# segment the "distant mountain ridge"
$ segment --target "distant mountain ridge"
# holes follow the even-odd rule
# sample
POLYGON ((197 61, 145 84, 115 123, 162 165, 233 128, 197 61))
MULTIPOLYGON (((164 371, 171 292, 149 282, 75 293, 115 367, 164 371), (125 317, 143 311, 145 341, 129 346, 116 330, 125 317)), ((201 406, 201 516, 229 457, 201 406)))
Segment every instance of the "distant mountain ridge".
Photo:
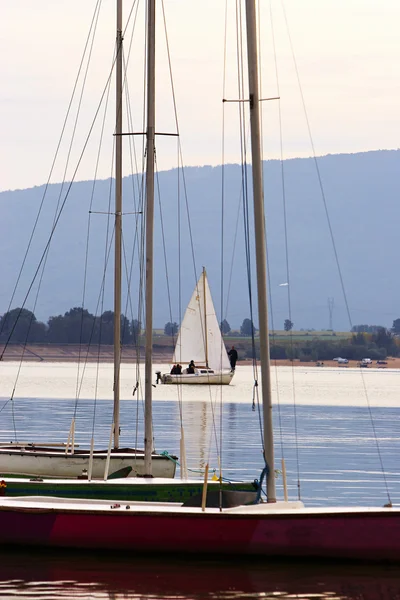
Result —
MULTIPOLYGON (((384 150, 355 154, 328 155, 317 159, 352 322, 391 325, 394 319, 400 317, 400 282, 397 276, 398 234, 400 219, 400 150, 384 150)), ((224 303, 221 311, 221 167, 191 167, 184 169, 197 273, 192 265, 192 250, 184 211, 181 217, 182 312, 188 302, 196 276, 204 265, 207 270, 214 302, 218 313, 235 329, 250 315, 248 293, 241 199, 241 166, 228 164, 225 169, 224 223, 224 303)), ((292 315, 295 329, 306 328, 327 329, 329 325, 328 298, 334 298, 333 326, 337 331, 350 328, 314 158, 285 160, 283 166, 285 184, 292 315)), ((37 304, 34 309, 36 282, 26 305, 42 321, 82 304, 84 266, 89 205, 93 187, 90 181, 74 183, 52 240, 37 304)), ((0 193, 1 234, 0 239, 0 314, 7 310, 44 189, 40 187, 0 193)), ((160 172, 158 178, 167 256, 172 316, 169 309, 158 203, 156 199, 154 326, 159 328, 171 320, 179 322, 177 171, 160 172)), ((272 314, 271 328, 282 329, 284 320, 289 317, 287 301, 287 282, 282 192, 282 170, 280 160, 264 162, 265 199, 272 314)), ((101 293, 104 264, 108 204, 110 195, 110 180, 96 181, 95 191, 96 203, 91 214, 90 247, 85 305, 92 313, 112 309, 112 251, 108 260, 104 300, 101 293)), ((21 306, 51 230, 61 185, 55 184, 50 187, 18 290, 12 306, 21 306)), ((124 237, 127 257, 135 238, 135 216, 127 213, 124 219, 124 237)), ((132 319, 130 305, 136 306, 138 269, 135 265, 130 299, 123 299, 123 312, 132 319)), ((128 196, 132 187, 131 178, 124 178, 124 196, 128 196)), ((123 212, 134 213, 134 207, 126 201, 123 212)), ((112 226, 108 233, 108 244, 112 241, 112 226)), ((251 182, 251 168, 247 174, 251 182)), ((253 303, 257 295, 254 287, 253 303)), ((181 205, 186 206, 182 195, 181 205)))

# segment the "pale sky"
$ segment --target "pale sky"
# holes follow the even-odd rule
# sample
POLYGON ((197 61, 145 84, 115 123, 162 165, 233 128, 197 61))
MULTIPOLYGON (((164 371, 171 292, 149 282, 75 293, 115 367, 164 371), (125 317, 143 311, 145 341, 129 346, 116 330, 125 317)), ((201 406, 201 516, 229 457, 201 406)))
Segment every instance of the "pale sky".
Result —
MULTIPOLYGON (((398 148, 400 136, 400 3, 394 0, 286 0, 284 4, 316 152, 322 154, 398 148)), ((42 184, 47 178, 74 83, 96 2, 91 0, 0 0, 0 191, 42 184)), ((164 0, 182 145, 185 165, 221 164, 223 41, 225 0, 164 0)), ((281 100, 284 157, 311 156, 311 148, 282 7, 282 0, 271 0, 281 100)), ((69 170, 73 170, 107 79, 112 60, 115 35, 115 0, 103 0, 78 130, 76 150, 72 154, 69 170)), ((157 131, 174 132, 174 121, 161 22, 160 0, 157 0, 158 11, 157 114, 157 131)), ((277 91, 268 0, 263 0, 262 39, 262 97, 275 96, 277 91)), ((135 130, 140 130, 143 71, 139 58, 143 44, 143 34, 137 34, 134 39, 128 70, 128 84, 134 110, 135 130)), ((265 158, 279 158, 278 102, 263 103, 265 158)), ((237 135, 237 107, 232 104, 225 108, 226 162, 239 162, 237 135)), ((77 176, 77 180, 92 179, 99 135, 97 129, 77 176)), ((176 167, 176 144, 172 137, 159 143, 159 169, 176 167)), ((233 38, 230 34, 227 54, 228 98, 236 98, 235 77, 236 61, 233 38)), ((109 153, 100 159, 99 178, 110 177, 111 160, 109 153)), ((55 171, 53 182, 62 180, 67 145, 55 171)), ((104 147, 112 148, 112 125, 105 132, 104 147)), ((123 5, 126 18, 134 0, 126 0, 123 5)), ((127 54, 131 28, 125 38, 127 54)), ((137 28, 144 22, 140 11, 137 28)))

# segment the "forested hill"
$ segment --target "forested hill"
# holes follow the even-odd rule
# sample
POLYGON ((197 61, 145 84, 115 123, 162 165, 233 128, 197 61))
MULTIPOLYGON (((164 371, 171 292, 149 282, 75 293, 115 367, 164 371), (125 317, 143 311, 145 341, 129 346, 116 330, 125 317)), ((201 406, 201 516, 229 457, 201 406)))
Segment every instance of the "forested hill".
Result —
MULTIPOLYGON (((329 155, 318 159, 319 168, 336 249, 353 324, 370 323, 389 326, 400 314, 400 279, 398 273, 400 206, 400 150, 341 155, 329 155)), ((332 318, 334 330, 350 329, 327 218, 314 159, 285 160, 284 166, 292 316, 295 328, 329 328, 328 298, 334 298, 332 318)), ((73 185, 52 240, 36 306, 35 297, 40 270, 26 305, 42 322, 82 304, 89 204, 92 192, 92 182, 80 182, 73 185)), ((221 315, 221 167, 187 167, 185 176, 197 274, 206 266, 217 313, 221 315)), ((231 165, 225 168, 224 232, 224 290, 223 315, 232 327, 239 327, 243 319, 250 316, 241 199, 241 166, 231 165)), ((44 190, 44 186, 0 193, 1 226, 0 245, 0 314, 7 311, 44 190)), ((159 173, 160 197, 166 248, 172 316, 169 309, 159 208, 156 200, 154 327, 163 327, 167 321, 179 321, 178 265, 179 259, 176 170, 159 173)), ((273 318, 273 328, 282 329, 284 320, 289 317, 287 305, 287 283, 283 211, 281 163, 268 160, 265 164, 265 195, 273 318)), ((89 242, 88 278, 85 305, 93 313, 112 309, 112 254, 108 261, 105 296, 100 293, 103 276, 107 217, 100 213, 108 210, 110 180, 96 183, 89 242)), ((51 185, 12 308, 21 305, 36 270, 51 229, 60 186, 51 185)), ((195 278, 186 215, 183 210, 181 217, 182 310, 186 305, 194 288, 195 278)), ((128 258, 135 239, 135 215, 127 214, 125 218, 124 239, 128 258)), ((132 298, 123 300, 123 312, 135 319, 137 267, 133 271, 132 298)), ((127 177, 124 181, 124 196, 130 195, 132 184, 127 177)), ((127 200, 123 211, 135 212, 127 200)), ((181 206, 186 206, 181 184, 181 206)))

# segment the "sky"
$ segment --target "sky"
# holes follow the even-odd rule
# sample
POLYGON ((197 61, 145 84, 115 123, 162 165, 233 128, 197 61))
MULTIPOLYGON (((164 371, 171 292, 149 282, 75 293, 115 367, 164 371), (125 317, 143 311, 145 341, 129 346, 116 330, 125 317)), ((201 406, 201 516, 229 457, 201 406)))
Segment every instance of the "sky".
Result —
MULTIPOLYGON (((281 112, 283 157, 309 156, 313 153, 303 104, 303 98, 316 155, 398 148, 400 135, 400 38, 398 31, 400 20, 400 4, 395 0, 275 0, 263 0, 261 18, 261 73, 263 98, 280 95, 280 101, 263 102, 263 141, 265 158, 280 158, 279 107, 281 112)), ((17 0, 13 2, 1 2, 0 43, 0 191, 42 185, 48 178, 96 3, 92 0, 17 0)), ((164 0, 180 136, 185 165, 222 164, 222 98, 237 99, 236 64, 233 30, 234 1, 229 0, 226 55, 226 86, 224 92, 223 75, 225 0, 164 0)), ((115 0, 103 0, 74 144, 66 174, 73 173, 110 70, 115 40, 115 0)), ((161 2, 157 0, 157 131, 176 132, 162 21, 161 2)), ((133 106, 133 127, 142 132, 143 65, 141 61, 143 12, 140 7, 127 70, 127 86, 133 106)), ((237 103, 224 104, 225 162, 239 162, 237 103)), ((80 180, 93 178, 99 144, 101 119, 99 118, 76 176, 80 180)), ((159 137, 158 169, 168 169, 176 166, 176 139, 159 137)), ((108 178, 111 171, 112 127, 105 128, 97 177, 108 178)), ((60 181, 64 175, 68 144, 64 141, 51 181, 60 181)), ((131 18, 125 38, 125 52, 127 57, 133 22, 131 18)), ((125 0, 124 17, 129 15, 134 0, 125 0)), ((72 119, 66 129, 68 139, 74 129, 72 119)), ((125 163, 124 172, 129 172, 130 164, 125 163)))

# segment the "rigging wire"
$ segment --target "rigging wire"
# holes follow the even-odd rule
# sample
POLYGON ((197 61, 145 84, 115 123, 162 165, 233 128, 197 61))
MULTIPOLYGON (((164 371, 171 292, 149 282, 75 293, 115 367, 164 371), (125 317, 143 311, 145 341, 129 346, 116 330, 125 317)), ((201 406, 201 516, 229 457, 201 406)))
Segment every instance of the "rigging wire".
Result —
MULTIPOLYGON (((287 219, 287 204, 284 166, 283 133, 281 105, 279 101, 278 106, 278 117, 280 137, 280 155, 281 177, 282 196, 284 231, 285 257, 287 289, 288 312, 290 321, 292 321, 291 288, 290 281, 289 254, 287 219)), ((301 500, 300 463, 299 453, 297 413, 295 378, 294 366, 292 361, 291 365, 292 385, 295 443, 295 447, 297 474, 297 485, 298 499, 301 500)), ((277 57, 274 24, 272 8, 272 0, 270 0, 269 6, 275 73, 277 96, 280 97, 280 86, 277 57)), ((277 370, 275 368, 278 411, 278 417, 280 428, 280 441, 282 457, 284 459, 283 429, 282 424, 282 416, 281 412, 278 376, 277 370)), ((274 314, 272 303, 271 283, 269 278, 269 282, 271 313, 271 322, 273 334, 273 339, 275 342, 275 327, 273 322, 274 314)), ((292 329, 289 332, 291 356, 293 357, 293 338, 292 329)), ((270 270, 268 266, 268 274, 270 270)))
MULTIPOLYGON (((96 162, 88 220, 87 237, 84 274, 84 288, 82 300, 82 325, 83 323, 83 309, 85 304, 86 282, 87 280, 89 248, 89 240, 91 220, 91 209, 93 204, 96 180, 97 180, 97 174, 100 157, 100 153, 104 131, 107 110, 111 85, 109 85, 106 99, 100 138, 97 158, 96 162)), ((92 437, 94 440, 94 435, 96 418, 97 398, 100 373, 100 365, 101 343, 103 328, 103 320, 101 315, 99 326, 97 354, 97 360, 94 395, 94 405, 92 421, 92 437)), ((105 270, 107 262, 107 253, 108 241, 110 234, 110 216, 107 218, 104 256, 103 276, 105 279, 105 270)), ((108 214, 110 215, 111 205, 111 187, 112 177, 110 180, 108 199, 108 214)), ((103 315, 104 303, 104 295, 105 285, 102 286, 101 305, 100 314, 103 315)), ((114 139, 112 154, 112 164, 114 163, 115 141, 114 139)), ((76 404, 79 397, 78 388, 76 390, 76 404)), ((75 406, 75 416, 77 407, 75 406)), ((79 366, 78 368, 78 377, 79 375, 79 366)), ((82 384, 83 382, 83 374, 82 376, 82 384)), ((81 356, 79 353, 79 360, 81 356)))
MULTIPOLYGON (((258 371, 256 355, 252 286, 251 253, 250 213, 248 187, 247 138, 247 131, 245 125, 245 108, 244 103, 239 102, 239 122, 240 140, 242 183, 243 215, 245 250, 245 255, 247 270, 247 282, 249 301, 250 318, 252 329, 252 359, 254 386, 255 396, 258 401, 258 371)), ((237 54, 238 98, 244 98, 245 90, 244 77, 244 72, 243 27, 243 21, 241 9, 241 1, 237 0, 236 5, 236 26, 237 54)), ((262 427, 260 427, 260 431, 262 439, 262 445, 264 446, 262 427)), ((253 401, 253 409, 255 409, 255 404, 253 401)))
MULTIPOLYGON (((221 274, 220 297, 220 313, 221 317, 220 324, 221 335, 223 335, 222 325, 224 318, 223 306, 224 302, 224 215, 225 193, 225 103, 222 103, 222 130, 221 135, 222 139, 221 150, 221 234, 221 263, 220 268, 221 274)), ((226 0, 225 5, 224 39, 223 48, 223 70, 222 93, 222 98, 225 98, 226 92, 226 66, 227 44, 228 9, 228 1, 226 0)), ((222 454, 223 442, 222 433, 223 435, 223 413, 222 406, 223 394, 221 385, 219 406, 220 408, 219 433, 220 439, 220 458, 219 473, 220 483, 222 483, 222 462, 223 458, 222 454)), ((223 348, 221 344, 221 350, 220 363, 222 366, 222 356, 223 348)))
MULTIPOLYGON (((112 234, 110 238, 109 246, 105 249, 106 256, 105 265, 104 263, 101 285, 95 311, 95 318, 93 321, 86 352, 86 355, 83 368, 79 386, 77 393, 77 398, 75 399, 74 410, 74 418, 76 415, 77 405, 81 392, 83 384, 84 378, 85 373, 88 362, 88 357, 94 334, 96 325, 96 318, 99 312, 99 308, 102 304, 104 296, 104 290, 106 278, 107 271, 107 267, 110 257, 112 250, 112 246, 115 233, 115 228, 113 228, 112 234)), ((100 355, 98 353, 97 369, 99 369, 99 359, 100 355)))
MULTIPOLYGON (((175 89, 172 71, 171 59, 169 45, 168 37, 166 34, 166 43, 168 62, 170 77, 174 111, 175 123, 176 130, 179 141, 179 151, 180 161, 183 166, 184 163, 183 158, 182 145, 180 139, 180 132, 177 111, 177 107, 175 89)), ((188 201, 188 197, 185 174, 183 167, 182 168, 182 178, 184 191, 184 195, 188 225, 190 244, 192 259, 194 278, 195 282, 197 282, 195 253, 194 252, 194 246, 188 201)), ((164 5, 164 0, 161 3, 165 30, 166 32, 166 21, 164 5)))
MULTIPOLYGON (((90 39, 93 26, 96 21, 96 15, 100 9, 101 4, 101 0, 98 0, 95 6, 88 34, 86 40, 80 63, 69 102, 54 156, 39 207, 23 259, 11 297, 6 314, 8 315, 17 290, 18 286, 27 258, 39 220, 50 183, 53 172, 69 117, 79 80, 81 71, 83 67, 87 49, 90 39)), ((1 335, 5 326, 7 319, 3 319, 1 324, 0 335, 1 335)), ((0 356, 1 361, 9 342, 8 340, 0 356)), ((17 316, 16 323, 20 316, 21 312, 17 316)), ((12 333, 15 329, 15 325, 12 329, 12 333)))
MULTIPOLYGON (((103 331, 103 318, 105 287, 105 281, 108 261, 111 247, 108 250, 108 242, 110 235, 111 203, 112 201, 112 178, 114 161, 115 143, 114 139, 113 144, 111 162, 111 174, 109 188, 108 199, 107 222, 105 236, 103 274, 98 301, 95 313, 95 317, 87 347, 82 374, 80 378, 80 367, 82 355, 81 344, 82 346, 83 332, 84 310, 86 294, 87 278, 88 269, 87 268, 89 253, 90 227, 95 188, 97 180, 97 173, 101 150, 110 93, 111 87, 111 77, 109 77, 100 136, 94 175, 88 218, 84 274, 83 293, 82 300, 80 340, 75 402, 74 407, 73 419, 76 419, 78 403, 86 369, 90 349, 95 331, 96 319, 99 319, 99 325, 97 347, 97 360, 94 397, 94 405, 92 421, 92 436, 94 436, 95 423, 96 417, 97 396, 99 379, 101 347, 103 331), (97 315, 100 311, 100 317, 97 315)), ((115 45, 111 71, 116 61, 118 49, 115 45)))
MULTIPOLYGON (((315 167, 323 205, 327 221, 328 228, 333 250, 346 310, 351 329, 353 325, 344 280, 334 235, 326 196, 319 167, 319 162, 317 157, 305 100, 295 53, 290 31, 284 0, 280 0, 282 8, 294 66, 307 128, 315 167)), ((389 488, 378 438, 374 421, 367 388, 362 370, 360 370, 361 379, 365 396, 372 429, 383 479, 389 504, 391 504, 389 488)))
MULTIPOLYGON (((180 136, 175 89, 173 76, 169 43, 167 32, 167 28, 164 1, 162 0, 161 3, 164 25, 169 72, 170 74, 171 90, 174 110, 175 124, 178 142, 178 164, 182 165, 181 170, 184 204, 186 211, 187 220, 194 277, 196 289, 198 284, 196 262, 195 257, 193 236, 191 224, 186 181, 181 140, 180 136)), ((210 402, 212 414, 212 420, 213 424, 212 429, 214 433, 215 441, 218 453, 221 451, 218 448, 218 440, 216 430, 216 425, 214 408, 210 386, 209 387, 210 402)), ((179 309, 180 315, 182 315, 181 304, 181 264, 179 259, 179 309)), ((200 313, 200 319, 203 342, 205 346, 205 334, 203 320, 200 313)), ((179 221, 179 236, 180 234, 180 219, 179 221)), ((179 197, 179 209, 180 207, 180 195, 179 197)), ((183 399, 180 398, 180 405, 183 399)))
MULTIPOLYGON (((257 357, 255 339, 254 316, 252 288, 251 261, 251 236, 249 199, 248 188, 247 141, 247 134, 245 124, 245 109, 244 102, 239 102, 238 105, 241 162, 241 168, 242 176, 241 180, 242 190, 242 200, 244 235, 245 255, 250 316, 251 329, 253 378, 254 382, 253 389, 252 408, 255 412, 256 406, 259 423, 259 430, 264 456, 265 452, 264 436, 262 424, 262 408, 260 402, 258 380, 258 374, 257 357)), ((237 0, 235 5, 236 23, 236 45, 238 98, 241 99, 245 97, 245 89, 243 35, 243 21, 240 0, 237 0)))
MULTIPOLYGON (((109 81, 112 75, 113 67, 109 74, 106 84, 103 89, 97 108, 77 161, 73 174, 66 191, 65 196, 51 230, 46 244, 26 294, 15 321, 6 341, 2 352, 0 356, 1 361, 9 344, 17 323, 26 304, 31 291, 42 265, 53 237, 62 213, 64 209, 71 190, 84 155, 101 107, 105 95, 108 88, 109 81)), ((53 161, 49 178, 45 188, 47 190, 58 152, 62 136, 61 136, 57 147, 56 154, 53 161)), ((37 223, 44 199, 43 197, 37 218, 34 225, 34 230, 36 230, 37 223)), ((34 231, 33 231, 30 239, 24 260, 24 264, 33 237, 34 231)), ((68 117, 73 98, 72 96, 68 109, 67 114, 68 117)), ((62 131, 63 135, 67 119, 66 116, 62 131)), ((75 93, 78 77, 77 77, 73 93, 75 93)), ((129 21, 133 8, 128 19, 126 27, 128 26, 129 21)), ((79 71, 80 72, 84 58, 83 56, 79 71)), ((88 40, 84 50, 86 51, 88 40)))
MULTIPOLYGON (((142 137, 141 166, 139 167, 133 136, 128 136, 129 144, 129 155, 132 174, 130 178, 132 186, 133 208, 135 215, 135 229, 132 244, 129 273, 124 245, 124 257, 128 291, 125 314, 128 312, 128 302, 130 307, 130 313, 132 320, 132 332, 135 351, 135 384, 131 396, 136 396, 135 433, 134 447, 138 447, 139 428, 138 430, 140 405, 144 415, 142 380, 140 370, 140 346, 141 324, 144 319, 144 302, 143 293, 144 283, 145 225, 144 200, 145 144, 145 136, 142 137), (137 248, 139 270, 138 271, 138 300, 135 323, 132 303, 131 286, 133 275, 135 248, 137 248), (137 185, 137 191, 135 194, 135 180, 137 185), (133 173, 137 173, 136 178, 133 173)), ((133 26, 126 61, 124 57, 124 85, 126 100, 126 109, 128 128, 133 131, 133 119, 127 73, 132 51, 133 40, 138 18, 139 3, 137 3, 133 26)), ((144 93, 142 105, 142 131, 145 131, 145 89, 147 50, 147 35, 145 41, 143 84, 144 93)))
MULTIPOLYGON (((83 78, 82 87, 78 103, 77 113, 75 119, 72 136, 69 147, 63 178, 53 219, 53 227, 54 227, 60 203, 66 176, 67 169, 78 120, 86 80, 94 43, 101 6, 101 2, 98 2, 92 20, 83 55, 81 61, 79 71, 75 83, 72 96, 70 101, 61 134, 48 178, 34 225, 20 271, 13 292, 10 302, 9 309, 13 300, 33 238, 36 229, 57 157, 74 98, 76 92, 81 71, 82 70, 88 45, 90 44, 85 72, 83 78)), ((13 400, 20 375, 30 333, 33 324, 34 314, 38 301, 48 257, 50 248, 50 243, 46 249, 36 292, 32 311, 30 317, 22 352, 19 363, 11 397, 10 399, 13 400)), ((18 314, 0 359, 1 360, 23 310, 23 307, 18 314)), ((14 435, 15 439, 17 439, 14 411, 14 402, 12 404, 14 435)))

